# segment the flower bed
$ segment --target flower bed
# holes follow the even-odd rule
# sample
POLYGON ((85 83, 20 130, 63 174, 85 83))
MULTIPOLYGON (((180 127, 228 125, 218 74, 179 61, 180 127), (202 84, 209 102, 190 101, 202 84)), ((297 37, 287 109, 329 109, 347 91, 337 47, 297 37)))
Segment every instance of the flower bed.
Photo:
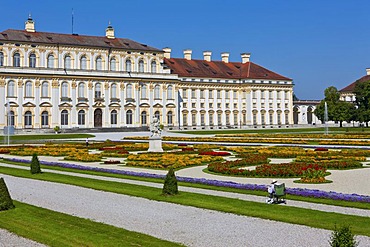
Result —
POLYGON ((122 163, 118 160, 108 160, 103 162, 105 163, 103 164, 118 164, 122 163))
POLYGON ((228 156, 232 155, 228 152, 216 151, 203 151, 198 153, 200 154, 198 155, 204 155, 219 156, 228 156))

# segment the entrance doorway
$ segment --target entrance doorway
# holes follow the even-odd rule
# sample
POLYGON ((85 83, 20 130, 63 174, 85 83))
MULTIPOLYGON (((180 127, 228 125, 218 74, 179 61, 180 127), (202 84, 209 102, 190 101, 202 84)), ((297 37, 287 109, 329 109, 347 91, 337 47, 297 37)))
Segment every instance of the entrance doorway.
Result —
POLYGON ((102 110, 99 108, 95 110, 94 113, 94 127, 102 127, 102 110))

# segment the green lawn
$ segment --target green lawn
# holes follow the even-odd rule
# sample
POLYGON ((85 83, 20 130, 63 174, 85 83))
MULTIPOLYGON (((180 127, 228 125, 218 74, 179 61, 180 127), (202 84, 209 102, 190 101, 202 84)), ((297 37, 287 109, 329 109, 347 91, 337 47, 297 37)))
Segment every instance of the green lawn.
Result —
POLYGON ((185 192, 180 192, 178 196, 167 197, 161 195, 161 189, 144 186, 82 178, 58 174, 46 173, 35 175, 31 175, 29 171, 11 168, 0 167, 0 173, 23 177, 68 184, 105 191, 133 196, 146 198, 152 200, 168 202, 224 212, 273 220, 325 229, 333 230, 335 224, 340 225, 344 225, 350 223, 354 234, 370 236, 370 217, 364 217, 324 212, 288 206, 274 205, 269 205, 265 203, 250 202, 236 199, 185 192))
MULTIPOLYGON (((10 144, 12 144, 17 143, 15 144, 23 143, 36 142, 38 143, 53 140, 74 139, 82 139, 94 137, 94 135, 88 134, 44 134, 40 135, 14 135, 10 136, 10 144)), ((7 143, 7 136, 2 135, 4 136, 0 136, 0 140, 3 140, 3 143, 7 143)))
POLYGON ((119 246, 156 246, 160 247, 165 246, 181 246, 181 245, 163 240, 147 235, 123 229, 109 225, 88 220, 53 211, 14 201, 16 208, 14 209, 0 212, 0 228, 6 229, 26 238, 51 246, 73 247, 78 246, 110 246, 114 247, 119 246))

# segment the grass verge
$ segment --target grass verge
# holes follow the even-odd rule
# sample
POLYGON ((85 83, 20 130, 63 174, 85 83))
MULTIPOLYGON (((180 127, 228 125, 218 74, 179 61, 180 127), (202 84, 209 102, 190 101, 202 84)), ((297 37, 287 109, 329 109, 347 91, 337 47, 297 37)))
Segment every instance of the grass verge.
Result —
POLYGON ((325 229, 333 230, 335 224, 343 225, 351 221, 352 229, 354 234, 370 236, 370 217, 364 217, 335 213, 331 213, 289 206, 271 205, 264 203, 251 202, 242 200, 209 195, 185 192, 180 192, 178 196, 166 197, 161 195, 162 190, 159 188, 154 188, 145 186, 106 181, 48 173, 33 175, 27 170, 14 169, 14 168, 1 167, 0 172, 15 176, 55 182, 74 185, 82 187, 145 198, 152 200, 167 202, 230 213, 267 219, 325 229))
MULTIPOLYGON (((69 139, 88 138, 94 137, 94 135, 88 134, 49 134, 45 135, 14 135, 10 136, 10 141, 13 145, 14 142, 19 143, 21 143, 31 141, 37 141, 39 142, 41 140, 54 140, 69 139)), ((3 139, 8 137, 5 136, 0 136, 0 140, 1 138, 3 139)))
POLYGON ((14 201, 16 207, 15 209, 0 212, 0 228, 6 229, 26 238, 51 246, 104 246, 156 246, 160 247, 165 246, 183 246, 178 244, 155 238, 151 236, 131 231, 105 224, 57 212, 34 206, 14 201))

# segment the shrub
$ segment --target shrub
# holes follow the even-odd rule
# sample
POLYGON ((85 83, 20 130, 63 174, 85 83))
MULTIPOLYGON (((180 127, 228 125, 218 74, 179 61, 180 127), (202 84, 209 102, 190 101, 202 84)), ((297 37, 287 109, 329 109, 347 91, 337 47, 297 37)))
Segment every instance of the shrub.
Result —
POLYGON ((174 195, 178 194, 178 188, 177 179, 175 175, 173 167, 170 167, 169 171, 166 176, 162 192, 163 195, 174 195))
POLYGON ((14 208, 15 207, 12 200, 7 187, 3 178, 0 178, 0 211, 2 211, 14 208))
POLYGON ((330 246, 333 247, 354 247, 358 246, 358 244, 354 238, 354 234, 351 231, 350 227, 348 226, 343 226, 338 229, 337 229, 336 225, 335 228, 330 238, 330 246))
POLYGON ((103 164, 118 164, 122 163, 118 160, 108 160, 103 162, 105 163, 103 164))
POLYGON ((30 165, 31 173, 32 174, 36 174, 41 173, 41 170, 39 160, 37 156, 37 154, 33 154, 32 160, 30 165))

